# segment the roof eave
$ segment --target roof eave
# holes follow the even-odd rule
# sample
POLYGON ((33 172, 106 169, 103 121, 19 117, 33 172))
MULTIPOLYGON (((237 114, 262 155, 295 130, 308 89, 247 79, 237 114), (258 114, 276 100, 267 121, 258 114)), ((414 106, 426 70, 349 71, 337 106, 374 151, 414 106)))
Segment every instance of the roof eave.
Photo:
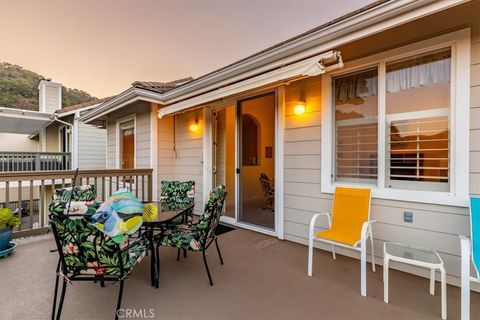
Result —
MULTIPOLYGON (((422 1, 412 0, 399 0, 393 1, 383 2, 366 10, 332 24, 296 39, 287 42, 279 46, 252 56, 251 57, 214 72, 198 78, 177 88, 171 90, 163 94, 163 98, 169 103, 173 102, 180 99, 185 99, 187 94, 210 85, 224 80, 233 75, 241 74, 274 62, 280 60, 293 54, 298 54, 298 59, 306 58, 319 52, 315 47, 330 41, 336 38, 388 20, 402 14, 411 13, 412 15, 411 19, 417 19, 425 15, 434 13, 456 5, 470 1, 471 0, 426 0, 422 1), (424 12, 418 12, 422 7, 424 12)), ((333 48, 325 48, 321 50, 328 50, 333 48)))
POLYGON ((81 120, 87 122, 98 118, 124 105, 133 101, 143 99, 142 95, 149 95, 159 104, 169 105, 204 93, 226 85, 233 80, 238 80, 250 74, 263 72, 273 68, 278 68, 285 64, 309 58, 321 52, 326 51, 343 44, 348 43, 420 18, 470 1, 470 0, 399 0, 380 3, 337 22, 315 31, 286 42, 279 46, 252 56, 226 67, 196 79, 164 93, 157 93, 143 89, 132 87, 83 116, 81 120))
POLYGON ((131 87, 113 98, 101 104, 97 107, 80 118, 80 120, 86 123, 90 122, 116 110, 126 105, 139 100, 143 100, 151 102, 160 104, 164 104, 165 102, 162 97, 162 94, 147 90, 134 87, 131 87))

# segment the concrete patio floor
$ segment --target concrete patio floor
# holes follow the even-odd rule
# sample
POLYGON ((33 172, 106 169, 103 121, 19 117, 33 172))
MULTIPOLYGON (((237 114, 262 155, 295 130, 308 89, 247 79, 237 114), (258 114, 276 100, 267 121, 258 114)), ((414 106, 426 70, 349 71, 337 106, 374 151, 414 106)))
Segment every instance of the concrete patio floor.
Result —
MULTIPOLYGON (((306 261, 307 247, 245 230, 238 229, 219 236, 219 240, 225 263, 222 267, 212 246, 208 259, 215 286, 210 287, 200 254, 190 253, 187 259, 176 262, 176 250, 169 248, 161 248, 161 272, 159 290, 150 286, 149 257, 145 258, 126 283, 122 307, 138 310, 153 311, 154 319, 389 319, 440 319, 439 282, 434 298, 428 294, 428 279, 393 270, 390 271, 390 304, 384 304, 383 299, 382 268, 378 267, 376 274, 368 270, 368 298, 361 297, 359 293, 359 260, 337 255, 337 260, 333 261, 329 252, 315 250, 314 275, 311 279, 306 274, 306 261)), ((19 241, 16 252, 6 259, 0 259, 0 319, 50 319, 57 253, 49 253, 55 246, 51 234, 19 241)), ((119 285, 110 285, 102 289, 97 283, 78 283, 68 286, 62 315, 62 319, 113 319, 119 285)), ((448 285, 448 319, 460 319, 460 289, 448 285)), ((471 319, 480 319, 480 295, 472 293, 471 319)))

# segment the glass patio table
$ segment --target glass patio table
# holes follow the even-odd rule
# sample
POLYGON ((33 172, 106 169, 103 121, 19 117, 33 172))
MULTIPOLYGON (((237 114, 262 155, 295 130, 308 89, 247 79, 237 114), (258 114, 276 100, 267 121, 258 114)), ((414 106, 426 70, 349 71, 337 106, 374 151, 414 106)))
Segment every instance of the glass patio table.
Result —
POLYGON ((404 243, 384 242, 384 264, 383 268, 384 272, 383 283, 384 281, 384 302, 389 303, 389 261, 395 261, 411 265, 430 269, 430 294, 435 296, 435 274, 436 270, 440 271, 441 277, 441 318, 446 320, 447 316, 446 285, 446 273, 443 262, 439 254, 435 250, 427 248, 412 246, 404 243))
POLYGON ((152 286, 159 287, 159 257, 158 246, 155 248, 154 240, 153 239, 155 230, 160 235, 167 230, 169 224, 175 219, 183 215, 194 208, 194 201, 183 203, 175 203, 175 202, 166 204, 165 202, 157 201, 143 203, 154 203, 158 209, 158 215, 153 220, 144 222, 142 227, 149 230, 151 261, 151 270, 152 286))

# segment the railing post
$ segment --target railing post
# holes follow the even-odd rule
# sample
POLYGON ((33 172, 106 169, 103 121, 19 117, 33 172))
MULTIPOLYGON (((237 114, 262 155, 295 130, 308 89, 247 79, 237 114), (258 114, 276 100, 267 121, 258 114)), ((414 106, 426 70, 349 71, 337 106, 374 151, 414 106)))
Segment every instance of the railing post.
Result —
MULTIPOLYGON (((18 208, 18 216, 24 220, 19 229, 14 231, 14 237, 19 237, 42 232, 46 232, 48 225, 48 207, 51 202, 51 198, 57 186, 65 187, 71 184, 70 180, 73 176, 73 172, 65 170, 61 171, 55 171, 4 172, 0 173, 0 183, 5 183, 4 189, 6 206, 10 205, 13 209, 18 208), (18 195, 18 199, 13 199, 9 195, 10 191, 18 195), (21 211, 25 205, 26 213, 30 214, 29 218, 21 211), (38 212, 38 227, 35 220, 38 212), (13 186, 16 190, 12 190, 12 182, 13 186)), ((104 170, 82 170, 79 175, 79 179, 78 184, 88 183, 92 183, 97 187, 98 195, 98 199, 106 200, 108 190, 113 191, 113 183, 117 184, 115 189, 119 189, 118 184, 122 182, 120 177, 124 177, 123 182, 131 187, 131 191, 138 196, 142 196, 142 201, 153 201, 153 185, 154 181, 151 169, 106 169, 104 170), (114 177, 117 177, 117 181, 113 181, 114 177)), ((32 164, 35 155, 32 152, 29 157, 32 164)), ((48 163, 42 157, 41 164, 48 163)))
POLYGON ((152 191, 153 183, 152 174, 151 171, 148 175, 148 202, 150 202, 152 201, 153 189, 152 191))
POLYGON ((41 170, 40 154, 38 153, 36 153, 35 156, 35 169, 33 169, 37 171, 41 170))

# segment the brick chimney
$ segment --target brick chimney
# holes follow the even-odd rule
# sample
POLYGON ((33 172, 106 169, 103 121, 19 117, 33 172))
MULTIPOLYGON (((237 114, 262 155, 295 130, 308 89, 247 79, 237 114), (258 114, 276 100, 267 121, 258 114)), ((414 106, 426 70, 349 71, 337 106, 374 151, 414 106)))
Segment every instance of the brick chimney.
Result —
POLYGON ((51 79, 41 80, 41 81, 38 87, 39 93, 39 111, 47 113, 53 113, 57 110, 62 108, 62 84, 53 82, 52 83, 51 79))

